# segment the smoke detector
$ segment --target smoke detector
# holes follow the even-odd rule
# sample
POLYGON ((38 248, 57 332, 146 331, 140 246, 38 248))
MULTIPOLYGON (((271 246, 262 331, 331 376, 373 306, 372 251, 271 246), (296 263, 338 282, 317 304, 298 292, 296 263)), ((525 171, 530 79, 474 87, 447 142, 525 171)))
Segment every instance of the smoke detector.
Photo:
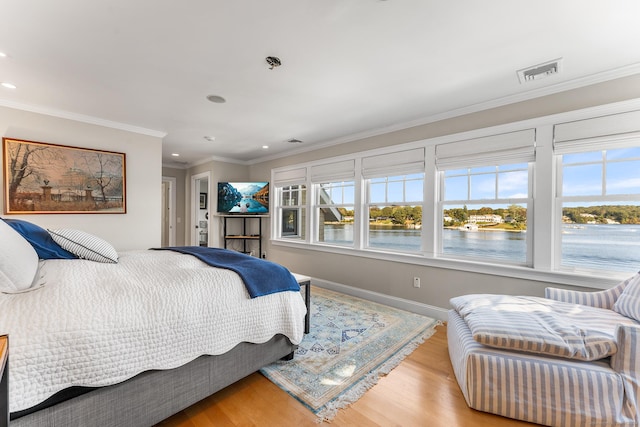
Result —
POLYGON ((282 64, 280 59, 277 57, 271 56, 269 56, 265 58, 268 65, 270 65, 270 69, 272 70, 277 67, 278 67, 282 64))
POLYGON ((561 58, 550 61, 520 70, 517 71, 518 77, 521 84, 538 80, 543 79, 556 74, 560 73, 562 66, 562 58, 561 58))

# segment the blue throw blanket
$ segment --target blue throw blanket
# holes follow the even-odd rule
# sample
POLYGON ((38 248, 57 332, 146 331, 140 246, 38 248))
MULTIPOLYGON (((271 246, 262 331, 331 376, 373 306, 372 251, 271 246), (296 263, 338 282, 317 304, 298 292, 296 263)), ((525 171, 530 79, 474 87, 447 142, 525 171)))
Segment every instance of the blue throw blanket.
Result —
POLYGON ((234 271, 241 277, 251 298, 267 295, 278 292, 289 291, 300 292, 300 287, 293 275, 284 267, 278 264, 261 259, 238 252, 220 248, 192 246, 178 247, 152 248, 156 250, 170 250, 194 256, 209 265, 234 271))

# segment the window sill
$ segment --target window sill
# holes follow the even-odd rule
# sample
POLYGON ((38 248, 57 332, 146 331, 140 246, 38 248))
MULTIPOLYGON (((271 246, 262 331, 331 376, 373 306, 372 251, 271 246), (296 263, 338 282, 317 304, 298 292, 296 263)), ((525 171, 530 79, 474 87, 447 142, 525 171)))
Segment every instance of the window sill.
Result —
POLYGON ((596 272, 544 271, 522 266, 498 264, 441 257, 431 257, 418 254, 410 254, 372 250, 362 250, 330 245, 312 245, 305 242, 277 240, 271 239, 271 245, 314 251, 383 260, 393 262, 484 274, 536 281, 548 283, 549 286, 558 285, 577 286, 587 288, 592 288, 597 290, 606 289, 629 277, 633 273, 620 273, 613 275, 603 272, 596 272))

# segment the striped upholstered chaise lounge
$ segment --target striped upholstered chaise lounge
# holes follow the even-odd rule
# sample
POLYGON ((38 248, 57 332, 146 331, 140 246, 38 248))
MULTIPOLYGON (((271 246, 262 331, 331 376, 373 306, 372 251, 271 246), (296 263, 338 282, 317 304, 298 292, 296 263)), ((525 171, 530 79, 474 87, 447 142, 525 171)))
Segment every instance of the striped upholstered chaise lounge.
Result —
POLYGON ((468 405, 472 408, 512 418, 550 426, 639 426, 640 419, 640 272, 629 279, 608 290, 597 292, 577 292, 547 287, 544 298, 497 295, 468 295, 451 299, 453 309, 449 311, 448 338, 449 353, 457 380, 468 405))

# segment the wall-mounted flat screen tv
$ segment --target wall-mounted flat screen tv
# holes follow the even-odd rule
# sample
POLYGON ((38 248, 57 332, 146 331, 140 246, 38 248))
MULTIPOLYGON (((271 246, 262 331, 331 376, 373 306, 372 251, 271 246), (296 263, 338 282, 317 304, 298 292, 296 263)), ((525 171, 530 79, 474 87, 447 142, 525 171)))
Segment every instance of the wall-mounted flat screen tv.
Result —
POLYGON ((258 215, 264 215, 269 213, 269 182, 218 182, 218 195, 217 212, 221 214, 235 214, 258 215))

